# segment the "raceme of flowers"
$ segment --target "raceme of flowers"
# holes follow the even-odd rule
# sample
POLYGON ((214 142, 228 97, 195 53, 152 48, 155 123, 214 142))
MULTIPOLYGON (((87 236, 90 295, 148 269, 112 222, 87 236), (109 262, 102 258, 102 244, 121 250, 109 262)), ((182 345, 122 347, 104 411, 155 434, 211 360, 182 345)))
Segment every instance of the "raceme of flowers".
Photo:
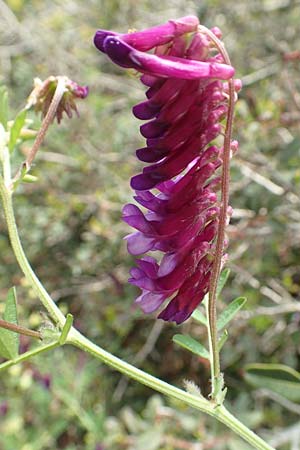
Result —
MULTIPOLYGON (((124 34, 103 30, 97 30, 94 40, 96 47, 107 55, 113 62, 122 67, 134 69, 141 73, 141 82, 147 87, 146 100, 133 108, 133 114, 139 119, 146 121, 139 129, 146 142, 146 146, 137 150, 137 158, 146 164, 141 173, 131 178, 131 187, 137 192, 134 198, 141 208, 134 204, 126 204, 123 210, 123 219, 137 231, 127 236, 128 251, 133 255, 141 256, 137 260, 137 267, 132 268, 130 282, 143 290, 135 302, 147 313, 155 311, 168 301, 167 305, 160 313, 158 317, 167 321, 174 321, 179 324, 188 318, 203 299, 209 289, 220 207, 216 193, 220 188, 220 177, 216 172, 222 164, 223 148, 214 142, 223 130, 222 120, 226 117, 228 106, 228 81, 234 74, 234 68, 225 64, 223 58, 207 35, 198 31, 198 17, 188 16, 145 30, 124 34)), ((220 39, 221 33, 218 28, 212 28, 212 32, 220 39)), ((232 152, 237 151, 237 141, 231 143, 232 152)), ((235 80, 235 91, 239 90, 241 85, 239 80, 235 80)))

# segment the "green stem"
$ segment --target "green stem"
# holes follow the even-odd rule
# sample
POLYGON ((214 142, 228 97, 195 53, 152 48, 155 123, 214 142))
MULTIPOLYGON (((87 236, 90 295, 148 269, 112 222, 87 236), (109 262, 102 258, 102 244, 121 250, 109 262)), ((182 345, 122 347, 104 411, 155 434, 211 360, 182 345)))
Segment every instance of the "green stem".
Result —
POLYGON ((211 416, 224 424, 232 430, 255 448, 259 450, 275 450, 243 424, 226 409, 223 405, 217 406, 203 397, 192 394, 167 383, 135 367, 111 354, 93 343, 80 333, 76 329, 72 328, 67 339, 67 343, 72 344, 84 351, 89 353, 94 357, 129 377, 171 398, 179 400, 183 402, 187 405, 211 416))
POLYGON ((210 360, 211 384, 212 382, 212 393, 216 394, 215 393, 216 389, 215 382, 215 376, 216 372, 215 367, 215 361, 213 349, 214 342, 212 337, 211 330, 211 323, 210 321, 211 317, 209 311, 209 300, 207 295, 204 300, 204 304, 205 308, 207 322, 206 323, 208 339, 210 360))
POLYGON ((34 349, 24 353, 13 359, 7 361, 1 364, 0 365, 0 371, 5 370, 14 365, 20 363, 29 359, 32 357, 44 352, 51 350, 59 346, 60 346, 59 342, 56 342, 52 343, 40 346, 34 349))
MULTIPOLYGON (((74 345, 122 373, 135 380, 167 396, 181 401, 188 405, 213 417, 223 423, 255 448, 259 450, 275 450, 244 425, 236 418, 222 405, 217 406, 203 397, 192 394, 169 384, 135 367, 120 359, 99 347, 78 332, 75 328, 71 327, 72 317, 69 317, 66 324, 66 319, 49 295, 33 271, 27 259, 22 247, 19 237, 15 221, 13 208, 11 194, 5 187, 3 178, 0 176, 0 193, 2 198, 5 216, 12 247, 18 262, 27 280, 30 284, 51 316, 58 324, 63 331, 61 341, 74 345)), ((14 359, 6 362, 0 365, 0 370, 7 368, 19 362, 26 360, 30 357, 40 353, 54 348, 60 345, 60 340, 25 353, 14 359)))
POLYGON ((62 328, 65 322, 65 317, 53 301, 35 274, 30 265, 25 254, 19 237, 14 214, 12 199, 12 193, 5 186, 3 178, 0 175, 0 193, 2 200, 5 218, 7 224, 10 241, 15 255, 20 267, 22 270, 26 278, 54 321, 62 328))

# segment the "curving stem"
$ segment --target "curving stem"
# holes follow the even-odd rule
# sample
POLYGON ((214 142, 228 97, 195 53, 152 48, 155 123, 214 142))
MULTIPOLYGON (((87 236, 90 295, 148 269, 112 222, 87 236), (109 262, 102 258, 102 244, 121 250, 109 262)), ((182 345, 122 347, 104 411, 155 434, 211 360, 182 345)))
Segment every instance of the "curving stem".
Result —
MULTIPOLYGON (((216 297, 217 287, 221 269, 225 237, 225 233, 227 218, 227 213, 229 202, 230 161, 231 147, 231 139, 233 122, 234 108, 234 86, 233 79, 228 80, 229 93, 227 121, 224 136, 223 164, 222 167, 221 192, 221 204, 216 245, 209 292, 208 307, 209 337, 211 353, 211 373, 212 391, 211 396, 213 400, 216 400, 222 389, 223 385, 220 369, 220 362, 218 344, 216 297)), ((231 62, 227 52, 222 42, 215 36, 213 32, 200 24, 199 32, 207 34, 222 55, 226 64, 231 65, 231 62)))

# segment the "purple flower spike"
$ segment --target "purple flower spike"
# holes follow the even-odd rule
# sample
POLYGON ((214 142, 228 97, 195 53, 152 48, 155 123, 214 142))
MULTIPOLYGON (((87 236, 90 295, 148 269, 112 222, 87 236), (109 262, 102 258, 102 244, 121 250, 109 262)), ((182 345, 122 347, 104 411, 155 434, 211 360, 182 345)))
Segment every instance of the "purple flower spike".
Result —
MULTIPOLYGON (((234 69, 225 63, 221 54, 216 53, 216 49, 209 36, 198 32, 198 17, 188 16, 145 30, 124 34, 102 30, 97 31, 94 41, 97 48, 108 55, 111 60, 121 67, 136 69, 141 75, 141 82, 148 87, 146 94, 147 99, 133 107, 135 118, 148 121, 139 128, 142 136, 146 138, 146 146, 137 150, 137 157, 146 164, 141 173, 132 177, 131 186, 137 192, 134 198, 140 206, 129 204, 123 208, 123 220, 137 231, 126 237, 128 251, 133 255, 143 255, 136 261, 137 266, 131 269, 129 282, 141 289, 141 294, 135 301, 145 313, 153 313, 169 300, 157 317, 179 324, 188 319, 207 293, 209 289, 214 258, 220 208, 217 192, 220 188, 220 177, 217 172, 223 164, 223 148, 211 143, 224 131, 222 122, 228 111, 228 80, 234 75, 234 69), (151 251, 159 255, 157 259, 146 254, 151 251), (146 52, 154 48, 152 53, 146 52)), ((234 87, 236 94, 241 88, 241 80, 234 80, 234 87)), ((237 151, 237 141, 231 141, 232 155, 237 151)), ((212 32, 220 39, 222 31, 213 27, 212 32)), ((232 211, 228 208, 228 221, 232 211)))

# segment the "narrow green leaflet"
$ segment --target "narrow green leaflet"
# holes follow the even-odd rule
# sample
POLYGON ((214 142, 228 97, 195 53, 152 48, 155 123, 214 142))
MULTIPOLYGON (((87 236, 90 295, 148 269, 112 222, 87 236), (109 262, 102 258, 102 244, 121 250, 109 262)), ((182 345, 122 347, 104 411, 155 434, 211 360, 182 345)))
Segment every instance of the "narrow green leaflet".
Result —
POLYGON ((255 364, 250 364, 245 367, 245 378, 248 383, 257 388, 264 388, 272 391, 287 399, 295 402, 300 401, 300 373, 293 369, 287 366, 279 364, 266 364, 259 363, 255 364))
POLYGON ((221 273, 219 279, 216 292, 216 295, 218 298, 225 285, 227 281, 230 274, 230 269, 224 269, 221 273))
POLYGON ((10 137, 8 145, 9 151, 11 152, 13 151, 18 139, 20 135, 21 130, 24 125, 26 117, 27 112, 24 108, 18 114, 15 119, 10 131, 10 137))
POLYGON ((197 309, 193 312, 192 317, 193 319, 198 322, 204 325, 207 325, 207 320, 203 313, 198 309, 197 309))
POLYGON ((8 113, 8 94, 6 89, 4 86, 0 86, 0 121, 5 129, 7 129, 8 113))
POLYGON ((217 328, 219 331, 229 322, 230 322, 240 309, 243 307, 247 300, 245 297, 238 297, 229 304, 222 312, 219 317, 217 321, 217 328))
POLYGON ((173 336, 173 342, 182 347, 199 356, 206 359, 209 359, 209 353, 206 348, 194 339, 189 336, 178 334, 177 334, 173 336))
POLYGON ((23 178, 22 179, 23 182, 28 183, 35 183, 38 179, 39 178, 30 174, 25 174, 23 178))
MULTIPOLYGON (((0 329, 0 355, 7 359, 12 359, 18 356, 19 344, 19 335, 11 331, 1 328, 0 329)), ((17 316, 17 308, 16 291, 14 287, 9 290, 7 295, 4 315, 3 317, 5 321, 10 322, 16 324, 18 323, 17 316)))
POLYGON ((220 352, 223 346, 227 340, 228 338, 228 333, 226 329, 225 329, 219 338, 218 343, 218 348, 219 352, 220 352))

